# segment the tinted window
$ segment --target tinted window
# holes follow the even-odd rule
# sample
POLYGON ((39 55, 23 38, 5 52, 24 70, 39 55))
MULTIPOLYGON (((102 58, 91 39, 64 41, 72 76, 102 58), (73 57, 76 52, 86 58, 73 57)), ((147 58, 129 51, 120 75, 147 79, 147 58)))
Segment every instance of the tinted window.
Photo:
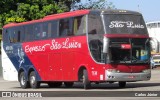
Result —
POLYGON ((57 21, 49 21, 51 22, 38 23, 24 26, 25 28, 24 27, 25 31, 25 41, 40 40, 52 38, 54 38, 58 36, 57 31, 57 27, 58 29, 57 24, 58 26, 57 21))
POLYGON ((85 19, 87 17, 83 16, 79 16, 74 18, 74 23, 73 21, 74 25, 73 29, 74 31, 73 30, 74 34, 75 35, 82 35, 86 33, 85 26, 86 26, 85 19))
POLYGON ((24 27, 22 26, 18 27, 17 27, 6 29, 4 29, 3 33, 3 37, 4 41, 3 39, 4 42, 14 43, 19 42, 23 42, 24 40, 24 27))
POLYGON ((3 29, 3 42, 6 43, 10 42, 9 39, 9 29, 3 29))
POLYGON ((15 31, 16 29, 16 41, 19 42, 23 42, 25 38, 24 29, 24 27, 23 26, 19 27, 16 27, 15 31))
POLYGON ((15 38, 15 30, 12 28, 11 27, 8 31, 9 38, 9 42, 12 43, 14 42, 15 38))
POLYGON ((42 32, 41 30, 41 35, 40 39, 45 39, 49 38, 48 35, 48 23, 46 22, 45 21, 42 25, 42 30, 41 28, 42 32))
POLYGON ((48 29, 50 34, 48 35, 54 38, 57 37, 58 37, 58 21, 52 21, 52 22, 48 24, 48 29), (50 31, 50 29, 51 29, 51 30, 50 31))
POLYGON ((58 33, 57 30, 58 26, 57 28, 58 22, 56 21, 49 21, 51 22, 46 22, 42 24, 42 36, 38 39, 46 39, 58 37, 58 33))
POLYGON ((145 23, 142 16, 140 15, 131 15, 127 14, 129 15, 115 14, 117 15, 113 14, 106 14, 105 16, 104 14, 104 18, 105 28, 107 33, 118 34, 116 33, 121 34, 121 33, 136 34, 148 34, 145 24, 145 23))
POLYGON ((104 34, 103 28, 102 24, 101 17, 96 15, 89 15, 88 18, 88 34, 104 34))
POLYGON ((102 34, 104 34, 104 30, 102 24, 103 26, 101 18, 99 15, 90 14, 92 15, 88 15, 88 34, 89 46, 91 54, 95 61, 103 63, 104 61, 104 56, 102 52, 103 48, 103 41, 102 43, 104 35, 102 34))
POLYGON ((43 36, 42 31, 42 24, 40 23, 36 24, 34 24, 34 32, 33 30, 35 38, 35 39, 39 39, 43 37, 42 34, 43 36))
POLYGON ((25 41, 29 41, 34 40, 33 27, 32 23, 31 25, 26 25, 24 29, 25 29, 25 41))
POLYGON ((9 34, 9 39, 10 43, 13 43, 20 42, 21 36, 21 32, 19 28, 20 27, 14 27, 16 28, 12 28, 8 30, 9 34))
POLYGON ((71 18, 67 18, 69 19, 61 19, 59 22, 59 36, 63 37, 64 36, 68 36, 73 35, 73 27, 72 29, 73 25, 73 19, 71 18))

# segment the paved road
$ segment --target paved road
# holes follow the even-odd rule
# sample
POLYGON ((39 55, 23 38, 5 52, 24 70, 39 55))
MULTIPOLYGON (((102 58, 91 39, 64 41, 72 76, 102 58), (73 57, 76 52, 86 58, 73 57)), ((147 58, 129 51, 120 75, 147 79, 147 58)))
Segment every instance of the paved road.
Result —
MULTIPOLYGON (((96 84, 92 84, 92 88, 84 91, 82 83, 75 83, 73 87, 71 88, 66 88, 63 86, 59 88, 49 88, 47 84, 41 84, 41 87, 38 89, 21 89, 19 83, 20 82, 12 81, 13 82, 3 80, 1 76, 0 79, 0 90, 1 92, 6 91, 15 91, 19 93, 23 92, 27 93, 34 92, 39 93, 39 92, 43 94, 42 96, 46 95, 51 96, 58 99, 59 100, 65 100, 69 99, 70 100, 74 99, 74 100, 76 99, 71 97, 73 96, 73 97, 77 95, 79 96, 78 97, 84 97, 94 100, 103 100, 106 94, 110 100, 116 100, 117 98, 112 98, 112 96, 118 96, 118 98, 119 100, 136 99, 138 98, 136 96, 141 97, 137 99, 143 100, 148 100, 152 98, 157 99, 157 100, 160 99, 160 69, 153 69, 152 72, 152 77, 150 81, 133 82, 127 83, 127 84, 126 88, 119 88, 117 83, 111 84, 107 83, 103 83, 98 85, 96 84), (152 97, 144 96, 147 95, 149 94, 147 93, 152 93, 153 95, 152 97), (98 96, 100 96, 100 98, 94 98, 98 96), (129 96, 124 98, 123 97, 123 96, 129 96), (49 92, 44 92, 44 91, 48 91, 49 92), (61 97, 62 95, 62 98, 58 98, 61 97), (79 93, 81 95, 78 95, 79 93), (91 97, 86 97, 89 96, 91 97), (132 97, 134 98, 131 98, 132 97)), ((50 100, 50 98, 46 98, 48 99, 50 100)), ((78 99, 80 98, 76 98, 78 99)), ((82 98, 80 99, 81 100, 82 98)))

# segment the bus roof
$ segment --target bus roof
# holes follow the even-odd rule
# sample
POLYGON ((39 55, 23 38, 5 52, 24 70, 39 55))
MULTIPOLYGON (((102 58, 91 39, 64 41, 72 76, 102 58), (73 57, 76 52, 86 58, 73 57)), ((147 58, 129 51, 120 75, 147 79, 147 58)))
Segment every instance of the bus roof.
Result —
POLYGON ((137 14, 139 15, 140 13, 133 11, 126 10, 122 10, 114 9, 116 10, 110 9, 107 9, 103 10, 79 10, 68 12, 67 12, 56 14, 49 15, 44 17, 45 18, 30 21, 18 23, 11 23, 6 25, 5 24, 3 28, 7 28, 12 27, 21 26, 29 24, 33 24, 35 23, 47 21, 57 19, 65 18, 74 16, 78 16, 87 14, 91 13, 92 14, 121 14, 119 13, 128 14, 137 14))
POLYGON ((134 11, 127 10, 119 9, 103 9, 105 10, 101 9, 99 10, 90 10, 90 13, 94 13, 107 14, 128 14, 141 15, 141 13, 134 11))

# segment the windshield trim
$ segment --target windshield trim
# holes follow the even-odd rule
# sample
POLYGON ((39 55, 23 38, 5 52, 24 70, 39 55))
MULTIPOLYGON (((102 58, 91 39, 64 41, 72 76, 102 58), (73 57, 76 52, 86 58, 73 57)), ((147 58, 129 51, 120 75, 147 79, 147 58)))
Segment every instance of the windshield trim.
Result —
POLYGON ((149 38, 149 35, 147 34, 142 34, 144 35, 140 34, 131 34, 125 33, 127 34, 123 33, 125 34, 114 34, 110 33, 109 35, 108 33, 104 35, 105 37, 110 38, 149 38))

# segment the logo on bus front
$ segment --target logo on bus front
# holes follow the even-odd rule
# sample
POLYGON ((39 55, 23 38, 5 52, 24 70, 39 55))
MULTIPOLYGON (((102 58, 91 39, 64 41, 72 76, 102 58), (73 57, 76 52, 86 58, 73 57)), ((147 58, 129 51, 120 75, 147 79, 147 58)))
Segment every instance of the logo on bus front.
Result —
POLYGON ((136 24, 132 21, 111 21, 109 27, 112 28, 122 28, 126 26, 128 28, 144 28, 144 25, 139 24, 141 23, 136 24))

